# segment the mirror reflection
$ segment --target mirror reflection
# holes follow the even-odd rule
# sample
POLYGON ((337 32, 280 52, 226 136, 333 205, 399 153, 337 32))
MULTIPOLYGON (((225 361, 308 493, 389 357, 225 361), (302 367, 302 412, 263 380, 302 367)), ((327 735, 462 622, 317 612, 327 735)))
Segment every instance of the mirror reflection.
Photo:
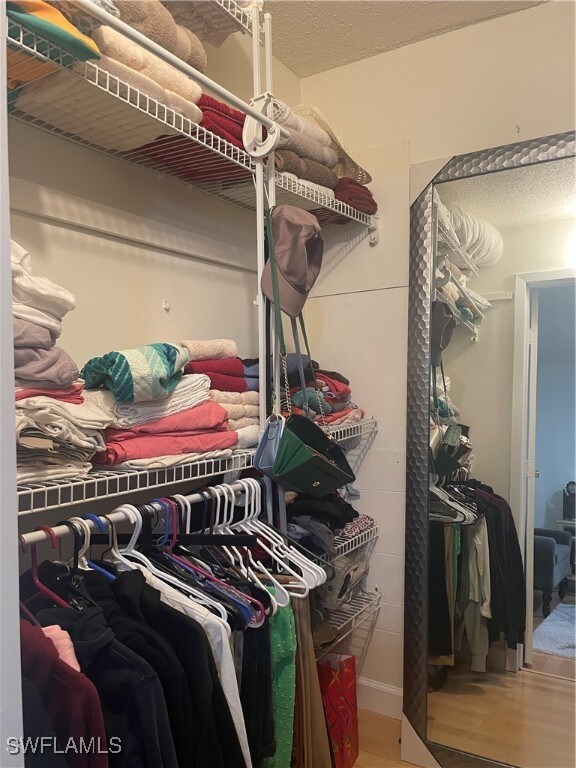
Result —
POLYGON ((574 747, 575 656, 574 535, 576 387, 575 333, 576 195, 574 159, 567 159, 435 185, 434 192, 434 260, 431 321, 430 423, 430 486, 428 654, 428 741, 517 766, 573 766, 574 747), (527 457, 523 468, 515 452, 520 434, 527 457), (521 311, 519 284, 525 287, 525 312, 521 311))

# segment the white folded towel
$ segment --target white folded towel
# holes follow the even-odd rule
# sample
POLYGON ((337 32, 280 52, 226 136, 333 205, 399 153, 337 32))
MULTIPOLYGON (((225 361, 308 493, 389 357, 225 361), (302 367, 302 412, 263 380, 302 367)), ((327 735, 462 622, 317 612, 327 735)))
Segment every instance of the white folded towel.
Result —
POLYGON ((236 430, 238 435, 238 444, 236 447, 239 449, 246 449, 254 447, 259 443, 259 425, 250 425, 236 430))
POLYGON ((227 404, 239 404, 256 406, 259 405, 259 393, 255 391, 249 391, 241 393, 235 392, 226 392, 212 389, 210 392, 211 399, 225 406, 227 404))
POLYGON ((94 405, 109 415, 111 427, 120 429, 139 426, 169 415, 178 413, 201 404, 210 400, 210 378, 203 374, 190 374, 182 377, 171 394, 163 400, 147 402, 127 403, 117 401, 112 392, 103 389, 91 390, 84 390, 83 394, 86 401, 94 405))
POLYGON ((229 419, 236 420, 243 418, 259 418, 259 405, 251 405, 240 403, 231 403, 221 402, 220 405, 227 411, 229 419))
POLYGON ((189 351, 191 361, 195 361, 219 359, 238 356, 238 349, 235 341, 228 339, 214 339, 212 340, 184 340, 180 343, 189 351))
POLYGON ((67 312, 73 310, 76 306, 76 300, 72 293, 47 278, 31 275, 32 267, 30 255, 26 250, 13 240, 11 240, 12 294, 14 302, 19 305, 25 305, 40 312, 44 312, 58 321, 62 319, 67 312))

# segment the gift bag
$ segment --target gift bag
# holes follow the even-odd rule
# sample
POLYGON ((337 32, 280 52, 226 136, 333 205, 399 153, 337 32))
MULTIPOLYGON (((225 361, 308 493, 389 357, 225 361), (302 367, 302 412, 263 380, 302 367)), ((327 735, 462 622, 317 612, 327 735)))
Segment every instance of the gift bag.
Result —
POLYGON ((320 686, 324 710, 334 758, 334 768, 352 768, 359 754, 358 721, 357 710, 355 656, 336 654, 328 654, 317 663, 320 686))

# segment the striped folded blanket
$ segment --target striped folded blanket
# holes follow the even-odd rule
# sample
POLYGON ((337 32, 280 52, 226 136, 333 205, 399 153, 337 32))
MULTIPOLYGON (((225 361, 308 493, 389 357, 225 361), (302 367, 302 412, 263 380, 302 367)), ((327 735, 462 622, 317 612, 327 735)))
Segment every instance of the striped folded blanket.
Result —
POLYGON ((87 389, 94 389, 102 386, 111 391, 119 402, 135 402, 163 400, 173 391, 183 375, 183 369, 189 360, 189 355, 183 347, 167 343, 156 343, 130 350, 113 351, 101 356, 90 359, 82 369, 81 374, 87 389))

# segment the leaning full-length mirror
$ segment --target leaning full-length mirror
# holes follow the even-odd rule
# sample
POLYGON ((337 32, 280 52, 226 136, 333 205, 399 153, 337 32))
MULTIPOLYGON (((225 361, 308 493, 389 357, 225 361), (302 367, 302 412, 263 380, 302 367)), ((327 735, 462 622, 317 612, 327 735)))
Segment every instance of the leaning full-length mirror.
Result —
MULTIPOLYGON (((576 167, 573 155, 498 171, 440 177, 419 200, 421 266, 427 267, 425 288, 429 348, 425 350, 428 378, 428 488, 408 473, 407 556, 407 659, 419 659, 420 684, 412 671, 405 672, 421 700, 408 702, 404 711, 441 765, 452 750, 524 768, 573 766, 576 677, 574 569, 574 510, 576 394, 576 167), (410 573, 417 574, 415 531, 418 504, 421 509, 419 534, 425 533, 427 560, 423 572, 426 631, 417 648, 410 638, 410 573), (428 248, 428 263, 421 257, 428 248)), ((412 248, 412 275, 417 268, 418 248, 412 248)), ((413 208, 413 247, 418 222, 413 208)))

